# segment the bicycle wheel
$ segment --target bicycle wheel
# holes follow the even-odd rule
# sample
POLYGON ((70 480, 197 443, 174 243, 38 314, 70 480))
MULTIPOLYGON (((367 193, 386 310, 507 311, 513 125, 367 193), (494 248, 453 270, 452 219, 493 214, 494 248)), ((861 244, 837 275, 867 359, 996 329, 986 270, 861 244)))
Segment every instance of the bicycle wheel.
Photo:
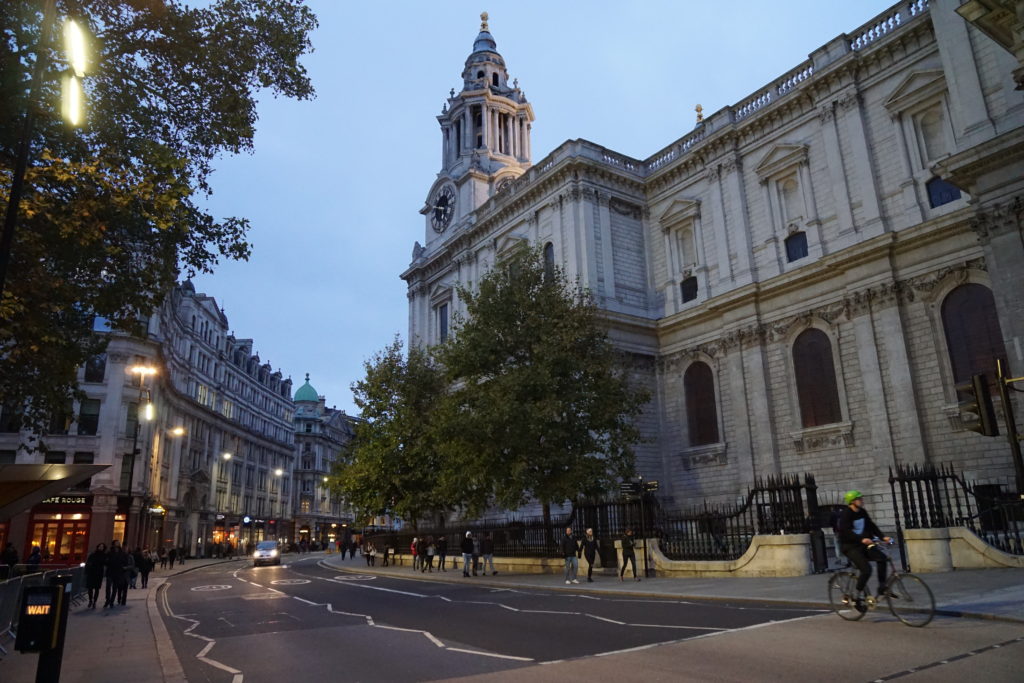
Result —
POLYGON ((862 611, 858 610, 855 605, 856 589, 856 575, 849 572, 837 572, 830 577, 828 584, 828 593, 830 605, 833 611, 843 619, 853 621, 861 619, 866 612, 866 608, 862 611))
POLYGON ((931 590, 923 580, 913 574, 896 574, 886 583, 886 598, 890 611, 901 621, 908 626, 917 627, 922 627, 926 625, 932 620, 935 610, 934 597, 931 590))

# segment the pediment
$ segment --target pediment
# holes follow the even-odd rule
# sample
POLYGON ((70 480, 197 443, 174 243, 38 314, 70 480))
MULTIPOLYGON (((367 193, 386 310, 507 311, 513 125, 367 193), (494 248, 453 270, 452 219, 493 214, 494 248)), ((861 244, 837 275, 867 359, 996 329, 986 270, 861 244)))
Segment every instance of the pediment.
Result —
POLYGON ((755 169, 758 176, 763 180, 780 174, 807 161, 807 146, 800 144, 777 144, 769 151, 755 169))
POLYGON ((518 234, 510 234, 500 237, 494 239, 494 249, 499 259, 518 248, 522 248, 528 246, 529 242, 528 238, 524 235, 518 234))
POLYGON ((913 72, 907 75, 884 102, 884 106, 892 113, 907 110, 924 101, 932 99, 946 90, 945 74, 940 70, 926 70, 913 72))
POLYGON ((664 230, 668 230, 683 223, 700 217, 700 201, 681 198, 675 198, 658 219, 664 230))
POLYGON ((452 289, 450 285, 443 283, 438 283, 431 288, 430 293, 430 300, 434 306, 438 303, 452 298, 452 289))

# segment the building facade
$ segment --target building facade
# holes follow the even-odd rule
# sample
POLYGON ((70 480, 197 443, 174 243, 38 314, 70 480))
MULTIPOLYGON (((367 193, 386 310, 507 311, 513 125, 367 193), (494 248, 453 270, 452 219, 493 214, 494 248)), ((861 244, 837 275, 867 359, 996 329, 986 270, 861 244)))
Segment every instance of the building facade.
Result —
POLYGON ((0 463, 91 463, 111 466, 79 487, 11 519, 6 532, 23 558, 34 543, 52 563, 83 561, 88 548, 115 538, 131 546, 178 547, 193 555, 208 555, 212 544, 229 542, 235 545, 265 538, 292 538, 292 477, 295 453, 291 381, 254 353, 252 339, 236 339, 229 331, 227 318, 212 297, 196 293, 189 281, 175 288, 145 326, 145 334, 136 337, 111 331, 102 320, 97 320, 96 333, 110 336, 106 353, 89 361, 78 376, 86 398, 74 405, 66 418, 56 419, 45 437, 48 453, 22 449, 18 445, 32 440, 7 423, 0 435, 0 463))
POLYGON ((534 112, 508 74, 485 20, 463 71, 463 90, 453 92, 438 118, 442 137, 442 166, 423 207, 426 243, 417 242, 407 271, 410 343, 429 345, 445 340, 453 312, 463 311, 454 284, 473 284, 509 249, 522 242, 537 246, 591 290, 609 325, 611 338, 629 357, 624 370, 652 393, 640 425, 648 440, 638 447, 637 473, 662 480, 661 492, 674 504, 734 496, 761 475, 810 472, 826 490, 860 489, 874 496, 888 492, 889 468, 898 463, 954 463, 965 475, 1013 485, 1014 459, 1005 439, 986 438, 964 428, 957 386, 981 372, 994 381, 997 359, 1019 374, 1024 365, 1024 239, 1021 226, 1024 179, 1024 93, 1014 87, 1022 66, 1011 49, 957 13, 957 0, 902 1, 869 23, 828 41, 805 61, 756 92, 711 115, 648 159, 634 159, 585 140, 568 141, 533 165, 528 136, 534 112))
POLYGON ((326 399, 311 386, 308 373, 305 382, 295 393, 295 442, 296 458, 293 489, 296 502, 294 513, 295 534, 298 540, 323 547, 344 539, 347 530, 351 530, 355 520, 343 499, 331 491, 328 483, 334 464, 345 445, 354 437, 355 419, 341 410, 326 407, 326 399))

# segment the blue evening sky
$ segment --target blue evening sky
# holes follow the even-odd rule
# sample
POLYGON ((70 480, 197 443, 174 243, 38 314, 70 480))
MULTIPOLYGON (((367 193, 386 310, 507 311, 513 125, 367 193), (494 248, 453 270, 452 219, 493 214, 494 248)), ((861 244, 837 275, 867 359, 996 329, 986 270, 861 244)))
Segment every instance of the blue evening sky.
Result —
POLYGON ((522 0, 500 3, 458 0, 367 2, 310 0, 321 26, 312 36, 315 52, 304 60, 319 96, 305 102, 262 97, 254 154, 220 159, 209 204, 214 215, 249 217, 253 255, 248 262, 221 263, 215 274, 196 278, 196 289, 218 299, 236 337, 253 338, 256 351, 301 387, 305 372, 327 403, 357 414, 349 385, 365 375, 363 363, 398 335, 407 339, 407 290, 398 275, 410 264, 413 242, 424 241, 425 222, 418 212, 440 167, 440 133, 436 118, 451 88, 461 89, 460 74, 480 27, 480 11, 489 12, 489 26, 512 79, 517 77, 537 116, 532 129, 532 161, 538 162, 566 139, 584 138, 629 156, 644 159, 693 129, 697 102, 706 116, 742 100, 792 68, 834 37, 857 29, 893 4, 882 0, 734 0, 726 2, 679 0, 522 0))

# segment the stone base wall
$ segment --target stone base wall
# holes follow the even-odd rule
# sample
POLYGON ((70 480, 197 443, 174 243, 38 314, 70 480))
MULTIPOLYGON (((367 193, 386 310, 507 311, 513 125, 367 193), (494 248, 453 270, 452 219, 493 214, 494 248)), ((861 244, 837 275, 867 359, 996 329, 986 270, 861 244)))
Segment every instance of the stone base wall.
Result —
POLYGON ((911 571, 918 573, 941 572, 956 569, 1006 568, 1024 568, 1024 556, 1010 555, 988 545, 969 530, 961 527, 904 530, 904 537, 911 571))

